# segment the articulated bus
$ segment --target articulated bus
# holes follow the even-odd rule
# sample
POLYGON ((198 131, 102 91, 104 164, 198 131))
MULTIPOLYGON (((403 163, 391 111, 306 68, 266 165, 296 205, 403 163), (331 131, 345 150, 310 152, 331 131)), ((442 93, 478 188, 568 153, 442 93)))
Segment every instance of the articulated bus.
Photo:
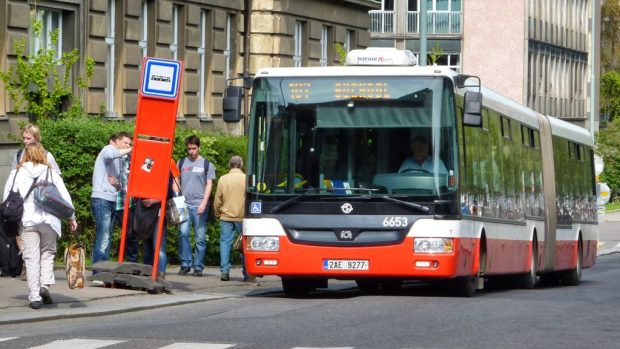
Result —
POLYGON ((592 137, 585 129, 535 112, 482 86, 479 78, 461 75, 445 67, 416 65, 411 52, 385 48, 350 51, 344 67, 270 68, 258 71, 253 83, 248 145, 246 211, 243 227, 243 240, 247 271, 256 276, 279 275, 286 295, 299 295, 326 286, 329 279, 354 280, 361 290, 399 287, 404 280, 445 280, 458 295, 470 297, 485 286, 485 281, 500 279, 520 288, 533 288, 536 283, 578 285, 583 269, 595 264, 598 228, 597 221, 592 137), (404 171, 402 164, 412 156, 412 141, 426 138, 430 165, 404 171))

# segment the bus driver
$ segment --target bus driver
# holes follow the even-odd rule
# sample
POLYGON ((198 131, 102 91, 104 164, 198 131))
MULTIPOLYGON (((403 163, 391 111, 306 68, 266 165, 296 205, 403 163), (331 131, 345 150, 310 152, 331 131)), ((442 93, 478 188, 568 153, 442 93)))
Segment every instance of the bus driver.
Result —
MULTIPOLYGON (((429 173, 434 173, 435 165, 431 156, 430 158, 430 146, 427 140, 423 136, 418 136, 413 141, 411 145, 413 156, 406 158, 400 167, 398 172, 401 173, 415 171, 419 171, 429 173)), ((446 167, 442 160, 438 158, 438 174, 448 174, 446 167)))

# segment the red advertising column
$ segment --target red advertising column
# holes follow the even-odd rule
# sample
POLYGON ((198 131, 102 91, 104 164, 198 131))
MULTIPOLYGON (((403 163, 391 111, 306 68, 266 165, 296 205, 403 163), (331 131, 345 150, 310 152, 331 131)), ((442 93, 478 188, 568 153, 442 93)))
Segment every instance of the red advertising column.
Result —
POLYGON ((164 221, 170 171, 170 161, 172 154, 182 68, 182 62, 145 57, 143 61, 142 81, 138 100, 136 121, 128 182, 127 194, 124 206, 124 213, 119 258, 119 263, 123 263, 129 207, 129 198, 157 199, 161 201, 153 265, 152 280, 157 281, 157 269, 164 221))

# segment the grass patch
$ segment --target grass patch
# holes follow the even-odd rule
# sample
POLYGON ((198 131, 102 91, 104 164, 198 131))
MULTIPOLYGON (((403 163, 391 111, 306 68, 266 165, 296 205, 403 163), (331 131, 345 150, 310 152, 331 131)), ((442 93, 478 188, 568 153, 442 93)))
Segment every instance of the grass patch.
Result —
POLYGON ((607 212, 616 211, 620 210, 620 201, 615 201, 617 202, 611 202, 606 205, 606 210, 607 212))

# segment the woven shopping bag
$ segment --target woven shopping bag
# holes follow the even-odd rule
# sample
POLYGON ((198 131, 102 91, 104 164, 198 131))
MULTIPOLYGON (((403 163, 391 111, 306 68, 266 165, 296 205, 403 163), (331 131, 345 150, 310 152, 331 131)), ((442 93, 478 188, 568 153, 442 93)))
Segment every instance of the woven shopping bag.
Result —
POLYGON ((83 247, 80 243, 74 243, 66 248, 64 257, 66 268, 66 272, 68 284, 70 289, 80 288, 84 288, 85 272, 85 251, 83 247))

